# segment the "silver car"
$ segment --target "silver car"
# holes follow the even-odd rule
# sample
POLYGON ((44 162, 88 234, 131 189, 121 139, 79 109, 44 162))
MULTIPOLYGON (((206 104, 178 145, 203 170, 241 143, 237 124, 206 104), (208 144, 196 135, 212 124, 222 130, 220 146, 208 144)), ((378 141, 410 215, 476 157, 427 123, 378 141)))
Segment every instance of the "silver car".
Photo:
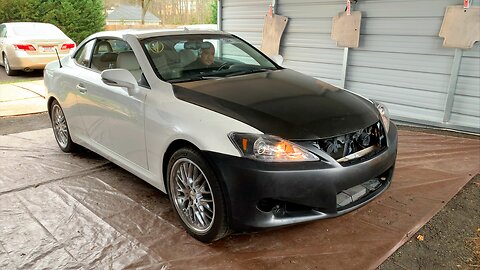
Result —
POLYGON ((75 43, 58 28, 51 24, 45 23, 23 22, 7 23, 0 24, 0 62, 5 68, 6 73, 10 76, 15 74, 18 70, 29 71, 36 69, 42 69, 51 61, 56 60, 57 56, 55 50, 56 49, 61 57, 68 55, 71 50, 75 48, 75 43))

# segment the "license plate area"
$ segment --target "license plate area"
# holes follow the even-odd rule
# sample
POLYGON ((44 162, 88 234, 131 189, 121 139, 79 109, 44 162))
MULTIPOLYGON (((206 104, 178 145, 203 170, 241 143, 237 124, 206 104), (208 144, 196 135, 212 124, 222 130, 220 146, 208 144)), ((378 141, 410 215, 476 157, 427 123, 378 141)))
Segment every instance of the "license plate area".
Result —
POLYGON ((47 53, 51 53, 55 52, 54 48, 56 47, 53 46, 40 46, 41 53, 42 52, 47 53))

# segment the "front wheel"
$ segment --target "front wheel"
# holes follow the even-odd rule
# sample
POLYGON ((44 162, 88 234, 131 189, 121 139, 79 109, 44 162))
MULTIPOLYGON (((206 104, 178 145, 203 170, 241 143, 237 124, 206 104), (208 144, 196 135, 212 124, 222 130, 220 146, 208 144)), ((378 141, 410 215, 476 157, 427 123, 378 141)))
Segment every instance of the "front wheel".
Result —
POLYGON ((171 158, 168 165, 167 184, 168 192, 173 209, 185 229, 195 238, 203 242, 212 242, 228 235, 228 231, 226 207, 221 188, 218 181, 210 167, 198 151, 192 148, 182 148, 174 153, 171 158))
POLYGON ((51 121, 53 130, 57 143, 62 151, 67 152, 73 152, 77 146, 71 139, 66 119, 62 109, 58 101, 54 100, 51 105, 50 116, 51 121))

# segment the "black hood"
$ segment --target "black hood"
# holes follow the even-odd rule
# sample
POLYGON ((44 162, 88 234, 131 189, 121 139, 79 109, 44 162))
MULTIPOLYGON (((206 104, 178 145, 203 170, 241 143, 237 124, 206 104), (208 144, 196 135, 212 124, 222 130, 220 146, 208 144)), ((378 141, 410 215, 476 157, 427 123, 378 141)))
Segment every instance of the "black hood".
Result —
POLYGON ((347 133, 364 128, 379 121, 378 112, 370 102, 358 96, 316 79, 288 69, 278 70, 227 78, 178 83, 173 86, 175 96, 180 99, 209 109, 243 122, 267 134, 275 135, 287 139, 314 139, 330 137, 347 133))

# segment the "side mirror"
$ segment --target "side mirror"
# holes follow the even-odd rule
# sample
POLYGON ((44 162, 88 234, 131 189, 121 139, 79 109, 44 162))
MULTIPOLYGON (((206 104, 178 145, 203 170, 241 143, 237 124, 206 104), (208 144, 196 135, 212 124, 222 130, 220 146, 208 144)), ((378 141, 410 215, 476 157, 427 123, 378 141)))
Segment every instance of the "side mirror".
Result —
POLYGON ((125 69, 108 69, 103 71, 102 70, 101 77, 103 82, 108 85, 113 86, 123 87, 127 88, 128 94, 132 96, 134 92, 138 85, 137 81, 131 73, 131 72, 125 69))
POLYGON ((283 63, 284 58, 280 55, 274 55, 270 56, 270 59, 274 61, 276 64, 280 65, 284 64, 283 63))

